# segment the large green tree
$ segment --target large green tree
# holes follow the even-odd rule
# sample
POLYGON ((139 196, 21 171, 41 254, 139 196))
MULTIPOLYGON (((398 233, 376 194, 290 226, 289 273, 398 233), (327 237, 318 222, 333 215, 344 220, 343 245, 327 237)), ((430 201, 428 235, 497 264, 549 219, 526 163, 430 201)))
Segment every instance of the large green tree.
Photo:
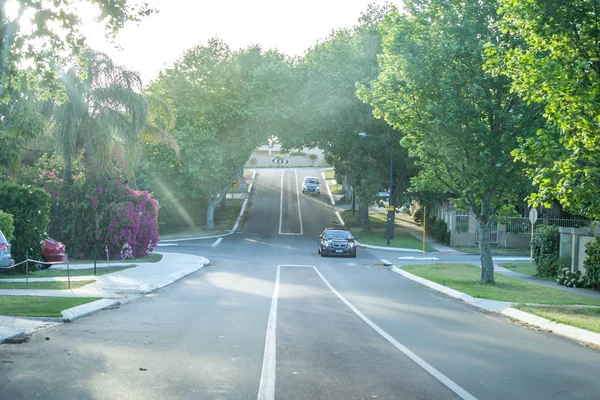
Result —
POLYGON ((600 163, 598 155, 600 148, 600 2, 596 0, 523 0, 519 1, 499 0, 501 6, 499 10, 503 41, 493 42, 488 51, 490 57, 489 68, 494 72, 512 78, 512 89, 529 102, 542 104, 549 124, 547 128, 540 130, 538 137, 524 141, 523 146, 514 154, 531 165, 529 172, 539 190, 530 197, 534 203, 550 203, 554 197, 570 212, 600 220, 600 163))
POLYGON ((3 144, 3 150, 0 156, 0 173, 5 167, 13 168, 18 162, 21 148, 34 137, 44 132, 45 128, 42 114, 39 109, 38 99, 64 100, 63 86, 57 78, 61 73, 63 66, 71 64, 76 56, 83 47, 84 39, 80 32, 81 20, 77 13, 77 5, 88 3, 94 5, 98 11, 98 19, 104 24, 108 35, 113 35, 128 21, 137 21, 143 16, 155 12, 147 4, 133 5, 128 0, 90 0, 86 1, 64 0, 47 1, 33 0, 0 1, 0 116, 0 140, 3 144))
POLYGON ((382 73, 363 97, 376 107, 377 113, 396 128, 405 132, 403 143, 422 168, 421 174, 412 181, 418 190, 433 189, 450 193, 456 203, 471 210, 478 219, 482 271, 481 282, 494 283, 493 265, 489 237, 490 229, 500 209, 509 202, 515 201, 524 177, 520 166, 512 161, 511 151, 516 148, 518 138, 531 136, 539 126, 535 110, 520 101, 517 94, 511 92, 510 81, 505 77, 494 77, 483 70, 485 44, 500 37, 502 33, 492 25, 496 18, 497 4, 494 0, 411 0, 405 2, 405 13, 394 11, 388 14, 382 26, 384 55, 380 58, 382 73))
POLYGON ((116 64, 106 55, 88 48, 83 52, 80 66, 71 68, 61 77, 67 97, 65 102, 57 106, 53 118, 53 125, 52 129, 57 141, 58 147, 64 159, 63 180, 70 181, 72 177, 72 164, 79 152, 83 152, 88 173, 96 176, 106 170, 113 150, 120 147, 125 149, 136 145, 139 136, 146 126, 147 120, 147 103, 142 93, 142 81, 138 74, 116 64))
MULTIPOLYGON (((214 229, 214 212, 231 186, 232 180, 241 174, 245 163, 255 148, 280 129, 281 116, 288 113, 281 95, 286 92, 285 86, 289 83, 289 64, 283 56, 275 52, 265 52, 256 46, 233 52, 222 41, 214 39, 206 45, 197 46, 187 51, 181 59, 171 68, 166 70, 152 86, 151 91, 159 93, 169 99, 175 109, 176 119, 174 134, 181 149, 179 162, 163 170, 167 172, 176 169, 181 173, 177 185, 182 189, 178 193, 178 197, 203 199, 207 203, 206 226, 208 230, 214 229)), ((171 158, 165 153, 165 160, 171 158)))
POLYGON ((300 85, 295 101, 298 105, 294 114, 293 128, 280 138, 286 147, 317 147, 324 150, 328 162, 335 167, 337 174, 345 177, 352 186, 359 204, 359 218, 362 230, 369 231, 368 207, 381 199, 376 193, 389 189, 389 149, 392 153, 393 163, 393 205, 405 192, 414 167, 406 151, 400 144, 401 132, 392 128, 384 121, 374 117, 372 106, 361 101, 356 94, 357 86, 365 85, 377 77, 380 71, 376 56, 381 52, 381 36, 377 27, 387 9, 372 6, 361 18, 357 27, 337 31, 325 40, 311 48, 297 66, 296 71, 300 85), (359 137, 360 131, 375 136, 382 140, 359 137))

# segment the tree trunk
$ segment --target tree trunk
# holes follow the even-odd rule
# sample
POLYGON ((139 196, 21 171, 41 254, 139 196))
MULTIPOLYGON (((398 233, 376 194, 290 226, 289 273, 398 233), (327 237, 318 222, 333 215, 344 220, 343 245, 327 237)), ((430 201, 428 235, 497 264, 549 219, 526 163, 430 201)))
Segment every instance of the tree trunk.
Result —
POLYGON ((72 161, 70 157, 65 156, 64 159, 63 180, 65 182, 71 182, 72 180, 72 161))
POLYGON ((492 258, 491 248, 489 238, 490 232, 494 217, 491 213, 491 202, 489 196, 483 195, 481 201, 481 213, 478 219, 479 225, 479 234, 480 232, 479 242, 481 266, 481 283, 494 283, 494 266, 492 258))
POLYGON ((360 224, 362 233, 363 232, 369 232, 370 230, 369 209, 369 205, 368 203, 364 203, 359 200, 358 201, 358 217, 360 224))
POLYGON ((229 189, 229 186, 225 186, 217 196, 212 195, 210 196, 207 207, 206 222, 205 227, 207 231, 211 231, 215 229, 214 224, 214 213, 217 206, 222 202, 225 197, 225 195, 229 189))

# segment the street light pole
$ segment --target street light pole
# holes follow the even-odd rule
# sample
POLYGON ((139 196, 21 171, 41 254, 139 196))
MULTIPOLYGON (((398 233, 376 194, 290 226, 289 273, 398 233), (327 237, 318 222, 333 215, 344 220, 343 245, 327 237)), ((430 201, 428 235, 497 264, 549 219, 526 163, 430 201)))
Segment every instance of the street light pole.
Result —
POLYGON ((393 216, 392 199, 393 177, 393 159, 391 147, 382 139, 380 137, 363 132, 359 133, 360 138, 372 137, 381 140, 384 144, 389 153, 389 167, 390 165, 389 174, 388 202, 387 214, 386 235, 387 246, 391 245, 390 244, 391 234, 393 228, 392 221, 393 216))

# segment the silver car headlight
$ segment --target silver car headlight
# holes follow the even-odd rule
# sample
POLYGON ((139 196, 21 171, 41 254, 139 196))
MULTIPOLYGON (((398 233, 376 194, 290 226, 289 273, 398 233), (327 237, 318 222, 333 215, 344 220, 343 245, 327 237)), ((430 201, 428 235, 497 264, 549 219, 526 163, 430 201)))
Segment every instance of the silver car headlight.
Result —
POLYGON ((347 245, 351 248, 352 248, 356 246, 356 243, 352 242, 351 242, 347 245))

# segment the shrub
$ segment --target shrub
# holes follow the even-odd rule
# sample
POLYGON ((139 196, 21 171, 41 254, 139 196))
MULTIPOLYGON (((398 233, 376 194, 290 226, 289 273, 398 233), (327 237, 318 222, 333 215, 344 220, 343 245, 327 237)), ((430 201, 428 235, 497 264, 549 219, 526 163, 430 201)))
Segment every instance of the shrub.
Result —
POLYGON ((537 231, 531 243, 533 257, 537 270, 539 276, 555 276, 558 271, 559 245, 560 237, 558 227, 552 226, 541 226, 537 231))
POLYGON ((109 256, 114 259, 145 257, 158 243, 158 202, 146 191, 134 191, 120 178, 108 178, 95 181, 80 181, 69 184, 58 181, 48 186, 52 197, 52 216, 49 230, 54 237, 64 242, 71 257, 76 258, 92 258, 96 244, 99 252, 108 247, 109 256))
POLYGON ((572 272, 569 268, 564 268, 560 270, 556 280, 556 282, 562 285, 569 287, 578 287, 576 288, 586 287, 588 282, 585 276, 582 276, 581 271, 572 272))
POLYGON ((586 244, 586 250, 587 258, 585 259, 583 264, 586 270, 586 277, 589 285, 597 289, 600 289, 600 236, 596 236, 595 240, 586 244))
POLYGON ((6 213, 0 210, 0 230, 4 235, 9 242, 13 239, 14 226, 14 219, 12 214, 6 213))
POLYGON ((10 213, 13 217, 14 231, 12 243, 12 256, 18 262, 26 259, 29 254, 29 259, 38 256, 41 250, 41 243, 47 236, 47 232, 49 220, 49 196, 43 189, 11 183, 5 183, 0 186, 0 202, 5 213, 10 213))
POLYGON ((418 208, 413 215, 413 219, 415 223, 420 224, 422 225, 423 219, 423 208, 418 208))

